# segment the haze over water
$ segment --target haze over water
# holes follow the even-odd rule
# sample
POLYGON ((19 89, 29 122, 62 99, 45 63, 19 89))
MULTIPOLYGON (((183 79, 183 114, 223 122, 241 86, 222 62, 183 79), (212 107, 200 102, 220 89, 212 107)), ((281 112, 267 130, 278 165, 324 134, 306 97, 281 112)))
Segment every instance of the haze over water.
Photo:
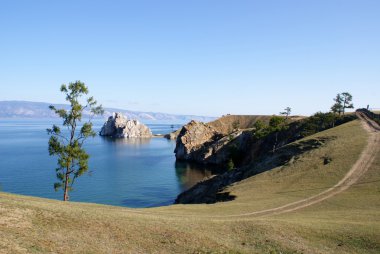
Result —
MULTIPOLYGON (((162 138, 140 139, 121 139, 117 140, 98 136, 87 140, 85 147, 90 156, 89 165, 90 174, 86 174, 76 179, 73 190, 70 194, 70 201, 90 202, 131 207, 147 207, 171 204, 179 193, 187 189, 211 173, 206 169, 183 163, 176 163, 174 154, 175 142, 162 138)), ((62 190, 55 192, 53 186, 56 181, 55 171, 57 159, 48 155, 48 141, 49 137, 46 132, 46 128, 50 128, 53 123, 60 124, 59 119, 5 119, 0 119, 0 191, 62 200, 62 190)), ((169 133, 172 129, 170 124, 147 124, 155 134, 169 133)), ((103 122, 95 120, 94 129, 99 131, 103 122)), ((176 129, 181 125, 174 125, 176 129)))

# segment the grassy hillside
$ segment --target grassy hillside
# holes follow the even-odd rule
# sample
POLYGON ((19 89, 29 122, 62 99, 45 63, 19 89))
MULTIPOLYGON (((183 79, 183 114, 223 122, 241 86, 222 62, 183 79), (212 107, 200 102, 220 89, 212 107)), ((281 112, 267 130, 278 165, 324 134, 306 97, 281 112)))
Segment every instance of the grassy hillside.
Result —
POLYGON ((319 193, 334 185, 344 176, 359 157, 366 144, 368 134, 361 126, 361 122, 357 120, 323 132, 307 138, 330 137, 329 141, 323 147, 305 153, 299 158, 285 165, 247 179, 230 187, 227 191, 236 196, 234 201, 209 205, 182 205, 145 209, 131 209, 93 204, 75 203, 63 203, 59 201, 0 193, 0 253, 45 253, 49 252, 62 253, 78 252, 87 253, 265 253, 380 253, 380 198, 380 154, 377 155, 371 167, 359 181, 347 190, 326 200, 308 207, 287 213, 267 213, 245 216, 239 215, 276 207, 319 193), (322 160, 327 155, 333 160, 325 165, 322 160))

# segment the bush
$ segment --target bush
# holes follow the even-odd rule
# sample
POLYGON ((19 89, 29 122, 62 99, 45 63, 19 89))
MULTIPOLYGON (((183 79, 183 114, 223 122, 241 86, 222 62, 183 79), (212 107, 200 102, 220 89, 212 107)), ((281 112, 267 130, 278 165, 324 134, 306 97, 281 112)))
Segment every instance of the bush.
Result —
POLYGON ((229 159, 226 166, 228 171, 231 171, 235 169, 235 167, 234 163, 232 159, 229 159))
POLYGON ((260 139, 265 137, 272 133, 277 132, 279 132, 287 129, 288 127, 287 125, 284 117, 274 116, 272 116, 269 121, 269 125, 266 125, 263 121, 259 120, 254 124, 253 137, 256 139, 260 139))
POLYGON ((342 124, 352 120, 356 119, 356 115, 345 115, 339 116, 331 112, 326 113, 318 112, 312 116, 304 120, 303 121, 303 126, 301 126, 302 132, 301 130, 301 135, 304 136, 308 136, 313 134, 342 124))

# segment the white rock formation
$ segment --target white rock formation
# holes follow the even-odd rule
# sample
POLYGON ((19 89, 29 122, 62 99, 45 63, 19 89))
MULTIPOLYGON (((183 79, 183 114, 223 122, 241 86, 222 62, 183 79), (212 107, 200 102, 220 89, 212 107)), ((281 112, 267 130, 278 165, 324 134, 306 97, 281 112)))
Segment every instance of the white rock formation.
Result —
POLYGON ((129 120, 120 113, 113 113, 113 115, 109 117, 107 121, 103 126, 100 132, 100 136, 109 136, 117 138, 149 138, 153 136, 151 130, 145 125, 136 120, 129 120))

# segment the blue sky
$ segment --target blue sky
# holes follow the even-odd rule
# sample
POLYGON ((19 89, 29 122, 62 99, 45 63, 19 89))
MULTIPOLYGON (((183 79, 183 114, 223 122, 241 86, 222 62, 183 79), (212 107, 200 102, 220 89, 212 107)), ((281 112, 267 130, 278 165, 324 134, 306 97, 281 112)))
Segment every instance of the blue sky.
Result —
POLYGON ((23 100, 62 103, 65 97, 59 92, 59 85, 77 80, 84 81, 89 87, 91 94, 106 107, 117 107, 133 110, 217 116, 224 114, 275 114, 290 105, 294 114, 308 115, 319 111, 327 111, 333 102, 332 98, 339 92, 349 91, 353 96, 355 106, 362 107, 368 105, 380 108, 380 0, 297 0, 227 1, 218 0, 182 1, 83 1, 31 1, 1 0, 0 5, 0 100, 23 100))

